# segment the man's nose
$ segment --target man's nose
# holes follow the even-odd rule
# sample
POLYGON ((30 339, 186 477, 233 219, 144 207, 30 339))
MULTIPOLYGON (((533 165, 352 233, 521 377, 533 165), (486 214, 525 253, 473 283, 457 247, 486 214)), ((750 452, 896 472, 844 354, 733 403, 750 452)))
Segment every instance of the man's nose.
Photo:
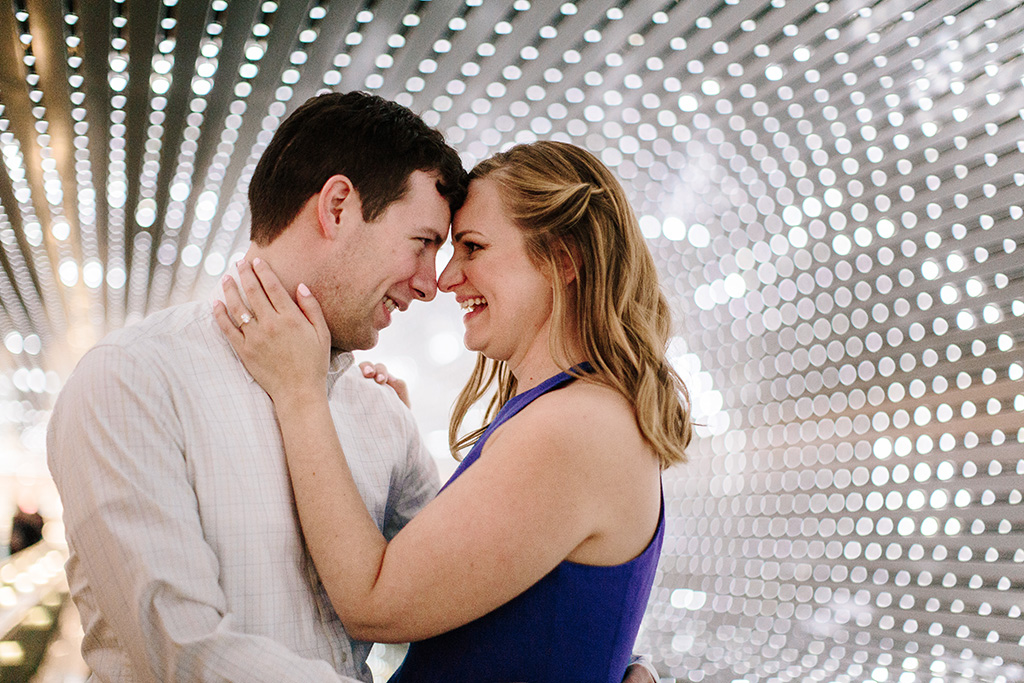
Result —
POLYGON ((415 298, 425 301, 430 301, 435 297, 438 286, 435 267, 433 263, 420 267, 413 279, 412 286, 415 298))

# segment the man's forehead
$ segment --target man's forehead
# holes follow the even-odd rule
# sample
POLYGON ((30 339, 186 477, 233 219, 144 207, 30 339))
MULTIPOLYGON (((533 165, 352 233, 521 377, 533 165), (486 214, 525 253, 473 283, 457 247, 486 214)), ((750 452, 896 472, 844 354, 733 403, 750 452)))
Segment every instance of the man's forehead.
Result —
POLYGON ((434 226, 427 229, 428 233, 433 236, 438 247, 447 240, 449 232, 449 225, 445 224, 444 226, 434 226))

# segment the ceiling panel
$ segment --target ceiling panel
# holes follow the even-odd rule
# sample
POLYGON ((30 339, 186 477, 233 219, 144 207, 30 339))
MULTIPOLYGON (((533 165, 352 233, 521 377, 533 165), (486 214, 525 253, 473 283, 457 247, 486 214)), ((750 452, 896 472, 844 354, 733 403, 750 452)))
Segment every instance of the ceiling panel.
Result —
MULTIPOLYGON (((1024 6, 1007 0, 829 2, 737 0, 514 2, 483 0, 268 2, 253 0, 18 0, 0 3, 0 354, 0 471, 28 476, 43 474, 42 437, 53 396, 81 353, 109 331, 166 306, 210 294, 227 266, 247 245, 246 189, 252 170, 279 122, 302 101, 322 90, 366 89, 406 104, 444 132, 469 166, 515 142, 559 138, 591 149, 619 175, 633 201, 678 319, 670 354, 692 388, 699 427, 689 464, 665 474, 670 533, 638 649, 652 652, 662 675, 690 681, 1024 681, 1024 477, 1024 356, 1024 226, 1020 199, 1024 182, 1024 6)), ((419 423, 440 458, 449 405, 469 363, 454 302, 439 302, 407 312, 374 353, 411 381, 419 423)))

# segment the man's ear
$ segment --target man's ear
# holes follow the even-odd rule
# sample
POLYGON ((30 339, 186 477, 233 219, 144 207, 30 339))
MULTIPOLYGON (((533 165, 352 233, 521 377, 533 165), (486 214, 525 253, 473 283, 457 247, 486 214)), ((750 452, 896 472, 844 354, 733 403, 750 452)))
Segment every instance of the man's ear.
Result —
POLYGON ((328 239, 333 239, 347 220, 355 216, 361 217, 361 204, 358 193, 349 178, 344 175, 338 174, 331 177, 325 182, 317 196, 317 209, 318 227, 322 236, 328 239))

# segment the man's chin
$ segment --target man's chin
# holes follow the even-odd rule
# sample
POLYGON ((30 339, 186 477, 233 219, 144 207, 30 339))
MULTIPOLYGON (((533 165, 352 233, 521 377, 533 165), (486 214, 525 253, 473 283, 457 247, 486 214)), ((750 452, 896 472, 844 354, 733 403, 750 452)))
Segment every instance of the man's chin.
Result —
POLYGON ((352 334, 354 330, 346 330, 344 335, 338 334, 331 330, 331 348, 336 351, 365 351, 376 346, 380 336, 380 331, 375 328, 369 326, 366 331, 359 331, 358 334, 352 334))
POLYGON ((332 335, 332 347, 334 350, 345 351, 369 350, 376 346, 379 340, 379 331, 375 329, 365 335, 359 335, 358 337, 348 336, 341 338, 337 335, 332 335))

